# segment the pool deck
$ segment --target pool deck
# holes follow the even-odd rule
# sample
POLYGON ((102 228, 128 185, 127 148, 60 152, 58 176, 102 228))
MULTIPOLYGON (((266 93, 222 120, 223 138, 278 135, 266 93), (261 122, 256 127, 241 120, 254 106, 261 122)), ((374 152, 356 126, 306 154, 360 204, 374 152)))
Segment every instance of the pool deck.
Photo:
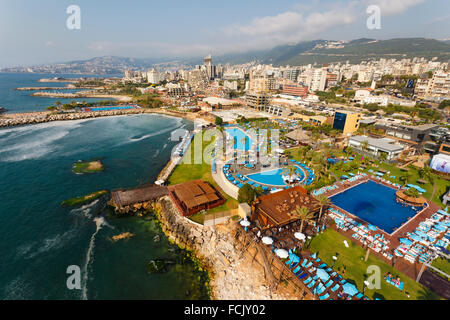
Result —
MULTIPOLYGON (((420 222, 424 221, 440 209, 439 206, 430 201, 427 201, 427 205, 425 209, 415 215, 397 229, 391 234, 388 233, 378 228, 378 231, 369 231, 369 235, 383 234, 385 238, 390 241, 389 246, 394 259, 390 260, 381 254, 374 251, 375 250, 370 250, 372 254, 389 264, 395 267, 399 271, 415 280, 419 274, 422 264, 417 262, 413 264, 406 261, 405 259, 396 257, 393 250, 400 245, 399 238, 405 237, 407 232, 413 232, 418 227, 420 222)), ((345 183, 342 186, 323 194, 329 198, 345 191, 369 180, 390 188, 397 189, 394 187, 377 179, 373 176, 368 176, 368 177, 351 182, 345 183)), ((356 232, 350 229, 347 231, 334 227, 335 230, 339 232, 358 245, 364 247, 362 243, 351 236, 356 232)), ((331 207, 339 210, 363 225, 368 226, 368 222, 337 206, 331 204, 331 207)))

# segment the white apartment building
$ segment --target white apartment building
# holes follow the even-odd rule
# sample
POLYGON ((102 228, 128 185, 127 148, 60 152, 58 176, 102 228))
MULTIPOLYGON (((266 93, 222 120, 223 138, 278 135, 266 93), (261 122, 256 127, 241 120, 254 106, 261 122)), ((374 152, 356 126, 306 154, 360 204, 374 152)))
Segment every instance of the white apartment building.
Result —
POLYGON ((163 76, 158 72, 154 69, 153 69, 147 72, 147 81, 152 84, 157 84, 163 81, 163 76))
POLYGON ((309 90, 312 91, 324 91, 326 86, 327 69, 315 69, 312 75, 312 78, 310 84, 309 90))

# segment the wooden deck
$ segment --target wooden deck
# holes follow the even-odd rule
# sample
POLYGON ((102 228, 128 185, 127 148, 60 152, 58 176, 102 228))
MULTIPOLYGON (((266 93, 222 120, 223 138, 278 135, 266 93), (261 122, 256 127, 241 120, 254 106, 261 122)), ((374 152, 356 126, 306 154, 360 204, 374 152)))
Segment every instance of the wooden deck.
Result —
POLYGON ((122 208, 136 204, 142 203, 155 200, 161 197, 168 195, 168 191, 167 187, 160 186, 154 185, 149 185, 127 190, 122 189, 111 192, 111 203, 117 208, 122 208))

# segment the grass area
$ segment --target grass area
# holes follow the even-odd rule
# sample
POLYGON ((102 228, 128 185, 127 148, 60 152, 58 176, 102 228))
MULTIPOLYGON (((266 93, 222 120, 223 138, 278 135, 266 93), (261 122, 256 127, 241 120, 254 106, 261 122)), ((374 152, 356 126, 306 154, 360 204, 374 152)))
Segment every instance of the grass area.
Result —
MULTIPOLYGON (((449 259, 448 259, 441 257, 437 259, 436 259, 433 261, 432 266, 440 270, 449 275, 450 275, 450 263, 449 259)), ((429 269, 437 274, 442 277, 446 277, 440 273, 434 271, 433 269, 429 268, 429 269)), ((450 280, 449 278, 448 278, 447 279, 449 282, 450 280)))
POLYGON ((361 292, 363 288, 363 281, 365 280, 367 267, 374 265, 378 266, 381 271, 381 288, 372 290, 366 289, 364 294, 371 299, 376 298, 390 300, 431 300, 440 299, 440 297, 422 285, 416 282, 412 279, 394 269, 394 268, 378 258, 370 254, 368 261, 364 263, 364 258, 366 254, 365 250, 333 229, 329 229, 318 236, 314 237, 309 248, 310 252, 317 252, 319 257, 326 263, 331 266, 333 262, 332 257, 337 255, 338 258, 333 269, 337 270, 342 276, 342 269, 345 265, 346 271, 343 277, 348 281, 354 283, 361 292), (383 275, 388 272, 395 276, 399 276, 404 283, 405 291, 410 294, 410 298, 403 292, 385 281, 383 275), (346 248, 343 242, 345 239, 349 244, 349 248, 346 248))
POLYGON ((105 190, 101 190, 84 196, 70 199, 66 200, 61 203, 62 206, 78 206, 83 205, 94 200, 95 200, 108 193, 109 192, 105 190))
MULTIPOLYGON (((208 182, 218 190, 227 201, 221 206, 211 209, 206 213, 213 213, 225 211, 238 208, 238 201, 227 195, 214 180, 211 173, 211 166, 204 161, 200 164, 190 164, 188 159, 194 159, 194 146, 198 141, 195 139, 201 139, 201 135, 196 135, 193 140, 191 147, 186 153, 182 162, 174 170, 168 180, 169 185, 173 185, 199 179, 208 182)), ((192 220, 196 222, 203 223, 203 215, 199 213, 191 217, 192 220)), ((205 155, 205 150, 212 142, 202 142, 202 154, 205 155)))
POLYGON ((92 173, 100 172, 104 171, 104 167, 102 163, 98 160, 93 160, 89 161, 84 161, 76 162, 73 166, 72 171, 77 174, 92 173))

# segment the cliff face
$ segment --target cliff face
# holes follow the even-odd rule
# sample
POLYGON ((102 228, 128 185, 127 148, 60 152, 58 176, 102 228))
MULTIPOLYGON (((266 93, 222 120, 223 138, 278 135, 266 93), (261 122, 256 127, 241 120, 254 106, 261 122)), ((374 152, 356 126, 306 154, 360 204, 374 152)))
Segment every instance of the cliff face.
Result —
POLYGON ((284 285, 279 285, 277 289, 270 288, 264 276, 264 267, 256 261, 253 254, 257 249, 250 250, 245 244, 239 241, 236 233, 237 229, 237 223, 230 222, 225 225, 219 225, 214 228, 199 225, 181 216, 171 201, 169 197, 162 197, 155 206, 163 230, 170 240, 175 242, 182 248, 191 249, 203 263, 210 273, 211 279, 212 298, 222 300, 264 300, 299 299, 296 295, 286 289, 284 285))

